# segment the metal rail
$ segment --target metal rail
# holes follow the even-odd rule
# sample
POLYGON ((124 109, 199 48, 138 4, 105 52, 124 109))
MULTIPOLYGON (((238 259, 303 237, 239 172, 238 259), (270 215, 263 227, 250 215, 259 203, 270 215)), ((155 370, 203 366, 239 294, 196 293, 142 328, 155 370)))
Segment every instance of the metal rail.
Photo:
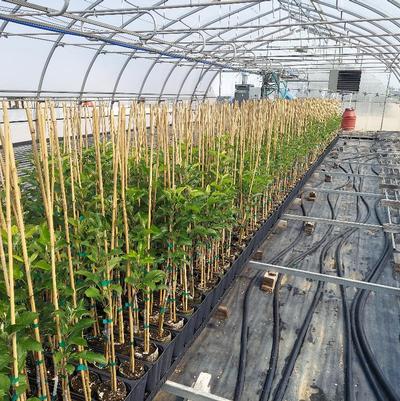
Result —
POLYGON ((167 380, 162 387, 162 391, 168 392, 168 393, 194 401, 231 401, 231 400, 199 390, 168 380, 167 380))
MULTIPOLYGON (((375 224, 363 223, 340 220, 337 220, 325 218, 307 216, 288 214, 283 214, 282 219, 292 220, 299 221, 308 222, 323 223, 333 225, 349 227, 364 229, 371 230, 385 230, 390 228, 385 226, 375 224)), ((400 226, 399 229, 400 231, 400 226)))
POLYGON ((347 173, 343 172, 331 171, 329 171, 320 170, 316 172, 321 175, 343 176, 346 177, 358 177, 367 178, 382 179, 385 177, 379 176, 381 175, 367 174, 347 173))
POLYGON ((340 190, 330 189, 319 188, 309 187, 304 187, 302 192, 306 191, 311 192, 311 191, 316 192, 336 194, 343 195, 359 196, 366 197, 371 197, 382 198, 383 196, 382 194, 366 192, 356 192, 340 190))
POLYGON ((275 271, 279 273, 288 274, 308 279, 330 283, 346 287, 351 287, 398 296, 400 296, 400 288, 374 283, 357 280, 348 278, 313 272, 300 269, 255 261, 250 261, 249 266, 261 271, 275 271))

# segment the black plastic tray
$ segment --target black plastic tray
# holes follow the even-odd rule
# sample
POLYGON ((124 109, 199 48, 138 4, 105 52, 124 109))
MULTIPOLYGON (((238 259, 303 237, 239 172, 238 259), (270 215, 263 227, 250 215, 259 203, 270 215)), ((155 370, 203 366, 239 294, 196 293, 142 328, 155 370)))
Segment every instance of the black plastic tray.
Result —
MULTIPOLYGON (((155 362, 150 364, 146 363, 149 369, 141 379, 136 381, 121 379, 128 384, 131 389, 126 401, 151 401, 158 392, 168 377, 173 371, 185 352, 206 325, 219 304, 224 295, 231 285, 234 280, 240 273, 266 236, 279 219, 286 209, 297 195, 307 180, 320 164, 326 155, 336 144, 339 138, 338 135, 327 147, 290 192, 281 204, 262 225, 254 234, 247 245, 223 276, 215 287, 207 293, 202 302, 196 308, 194 312, 191 316, 183 316, 187 319, 182 329, 174 332, 174 336, 171 342, 167 344, 154 342, 160 347, 161 351, 159 358, 155 362)), ((125 358, 117 353, 117 356, 121 359, 125 358)))

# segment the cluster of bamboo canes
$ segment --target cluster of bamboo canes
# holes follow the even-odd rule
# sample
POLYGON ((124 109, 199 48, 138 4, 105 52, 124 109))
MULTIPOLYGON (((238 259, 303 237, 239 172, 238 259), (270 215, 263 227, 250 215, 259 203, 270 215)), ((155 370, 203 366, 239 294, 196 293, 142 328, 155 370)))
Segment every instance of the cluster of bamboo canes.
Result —
POLYGON ((32 169, 19 179, 13 149, 7 104, 3 102, 3 121, 0 136, 2 146, 0 220, 2 231, 0 238, 1 284, 6 290, 2 299, 0 353, 7 348, 5 363, 0 356, 0 393, 12 400, 34 397, 49 401, 59 393, 64 400, 71 401, 71 379, 78 376, 85 400, 91 400, 95 389, 89 372, 90 364, 110 371, 109 391, 118 395, 119 373, 138 378, 144 371, 143 359, 149 359, 154 351, 154 341, 168 341, 170 330, 179 329, 183 315, 189 316, 197 301, 217 283, 257 228, 273 211, 333 137, 338 127, 338 104, 332 101, 307 99, 292 101, 261 101, 238 104, 202 104, 193 109, 190 104, 152 105, 137 103, 110 106, 100 103, 89 108, 74 104, 65 104, 62 109, 62 122, 57 121, 55 106, 50 102, 38 102, 34 110, 25 109, 32 140, 32 169), (125 352, 130 358, 124 371, 117 363, 117 352, 125 352))

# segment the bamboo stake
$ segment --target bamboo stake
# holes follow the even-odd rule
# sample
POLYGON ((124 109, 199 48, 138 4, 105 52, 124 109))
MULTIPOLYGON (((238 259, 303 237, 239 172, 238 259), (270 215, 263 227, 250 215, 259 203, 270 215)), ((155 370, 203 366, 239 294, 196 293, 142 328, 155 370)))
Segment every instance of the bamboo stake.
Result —
MULTIPOLYGON (((5 187, 6 215, 7 246, 8 250, 8 269, 9 291, 10 315, 10 324, 15 326, 16 322, 15 298, 14 285, 15 287, 14 278, 13 251, 13 239, 11 215, 12 211, 11 200, 11 175, 10 168, 11 164, 10 155, 10 133, 7 102, 3 101, 3 113, 5 137, 3 144, 4 149, 5 171, 4 175, 5 187)), ((19 382, 19 369, 18 362, 17 339, 17 333, 13 332, 10 336, 11 341, 12 367, 13 376, 11 380, 15 392, 18 392, 19 382)), ((17 399, 21 398, 17 395, 17 399)))

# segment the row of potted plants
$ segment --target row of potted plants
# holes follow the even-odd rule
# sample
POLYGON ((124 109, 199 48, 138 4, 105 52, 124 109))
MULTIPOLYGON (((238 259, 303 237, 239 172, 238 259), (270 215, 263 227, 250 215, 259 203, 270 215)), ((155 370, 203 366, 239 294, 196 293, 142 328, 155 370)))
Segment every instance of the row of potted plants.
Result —
POLYGON ((253 234, 268 217, 335 135, 339 122, 339 106, 335 101, 309 99, 290 101, 261 101, 238 104, 202 104, 195 108, 188 104, 167 105, 119 104, 117 109, 98 102, 89 108, 74 104, 64 104, 62 126, 57 121, 55 108, 51 102, 38 102, 34 110, 25 110, 32 139, 32 168, 19 173, 11 141, 12 131, 6 103, 2 106, 3 118, 0 134, 2 148, 0 220, 1 303, 0 348, 0 394, 5 400, 40 401, 56 399, 123 400, 144 375, 149 383, 140 392, 150 391, 189 341, 225 288, 215 290, 253 234), (156 372, 154 366, 162 355, 163 361, 156 372), (174 350, 166 345, 174 342, 174 350))

